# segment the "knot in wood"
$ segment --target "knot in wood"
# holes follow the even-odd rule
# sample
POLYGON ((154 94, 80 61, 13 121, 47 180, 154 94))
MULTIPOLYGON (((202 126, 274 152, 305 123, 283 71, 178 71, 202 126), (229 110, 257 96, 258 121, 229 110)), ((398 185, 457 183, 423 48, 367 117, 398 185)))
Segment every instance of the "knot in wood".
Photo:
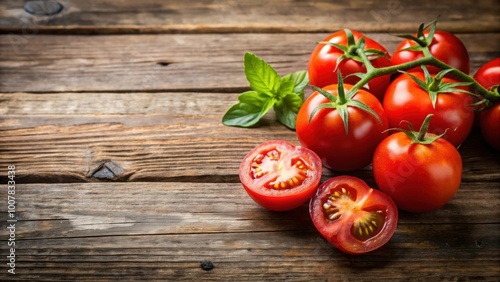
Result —
POLYGON ((113 161, 111 160, 106 160, 101 163, 93 170, 90 172, 89 177, 95 178, 101 180, 115 180, 119 178, 125 171, 125 169, 124 169, 113 161))
POLYGON ((54 15, 60 13, 63 9, 63 5, 60 3, 56 1, 47 0, 47 1, 38 0, 34 0, 32 1, 26 1, 25 5, 24 6, 24 10, 28 13, 37 16, 49 16, 54 15))

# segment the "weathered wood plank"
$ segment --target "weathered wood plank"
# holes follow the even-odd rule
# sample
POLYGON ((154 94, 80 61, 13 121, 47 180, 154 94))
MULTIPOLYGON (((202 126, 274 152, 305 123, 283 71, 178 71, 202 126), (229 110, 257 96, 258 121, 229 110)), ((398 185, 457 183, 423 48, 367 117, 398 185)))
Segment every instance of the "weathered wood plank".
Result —
POLYGON ((424 226, 402 226, 401 230, 427 235, 423 237, 413 237, 396 233, 389 243, 380 250, 361 256, 348 256, 332 247, 315 232, 256 232, 232 234, 176 235, 103 237, 66 239, 41 239, 20 241, 19 262, 16 278, 25 279, 49 279, 53 281, 65 280, 77 277, 79 281, 98 281, 107 279, 124 281, 135 280, 139 277, 146 280, 163 280, 243 281, 268 280, 305 281, 327 280, 333 277, 338 280, 375 281, 396 280, 400 281, 417 280, 433 281, 478 280, 492 281, 500 276, 498 239, 500 226, 496 225, 424 226), (200 268, 200 261, 209 260, 215 265, 213 270, 205 271, 200 268), (471 236, 463 240, 453 240, 457 233, 471 236), (477 246, 474 237, 482 239, 482 245, 477 246))
MULTIPOLYGON (((465 279, 490 279, 500 274, 500 240, 499 207, 500 189, 492 183, 482 185, 468 184, 463 186, 449 204, 435 212, 418 215, 401 213, 397 230, 390 242, 380 250, 361 256, 345 255, 328 244, 315 230, 310 221, 306 204, 294 211, 279 213, 266 211, 255 204, 238 184, 218 183, 111 183, 85 183, 81 184, 19 184, 16 191, 18 221, 16 227, 17 279, 69 279, 73 277, 91 280, 108 279, 132 279, 139 275, 146 279, 174 279, 191 280, 195 278, 212 280, 257 279, 324 279, 333 276, 340 279, 375 280, 397 279, 402 280, 417 277, 442 280, 465 279), (216 266, 212 271, 206 272, 200 269, 199 262, 210 259, 216 266)), ((0 213, 0 237, 6 238, 6 213, 0 213)), ((7 192, 2 188, 0 197, 5 198, 7 192)), ((1 244, 0 248, 4 250, 7 244, 1 244)))
MULTIPOLYGON (((253 52, 267 61, 282 75, 294 71, 306 69, 310 54, 318 40, 323 39, 327 34, 184 34, 178 35, 93 36, 41 36, 4 35, 0 36, 0 92, 21 92, 100 91, 107 92, 148 91, 176 91, 237 92, 249 87, 243 72, 243 56, 246 51, 253 52)), ((500 34, 464 34, 460 35, 470 53, 473 73, 482 64, 500 54, 500 34)), ((401 40, 389 34, 367 34, 382 43, 391 53, 401 40)))
POLYGON ((395 32, 412 31, 422 22, 429 22, 438 17, 443 28, 455 32, 498 32, 500 6, 496 0, 469 1, 413 1, 409 0, 377 1, 350 0, 334 1, 295 1, 291 0, 269 1, 256 1, 252 0, 235 1, 227 0, 214 2, 210 1, 118 1, 105 0, 93 1, 79 1, 63 0, 57 1, 65 7, 60 13, 46 17, 32 15, 23 10, 24 1, 6 0, 1 3, 0 30, 4 32, 55 33, 137 33, 194 32, 198 33, 215 32, 219 33, 230 32, 322 32, 345 28, 348 24, 352 28, 370 32, 389 31, 395 32))
MULTIPOLYGON (((170 180, 185 181, 188 177, 192 181, 223 180, 237 182, 237 173, 240 161, 251 148, 260 143, 272 139, 284 139, 298 145, 296 134, 274 121, 272 115, 266 118, 260 127, 247 129, 222 126, 221 116, 237 99, 237 94, 221 93, 80 93, 40 94, 15 93, 0 95, 0 113, 5 117, 0 120, 1 138, 0 143, 0 166, 16 164, 18 177, 24 181, 47 181, 51 182, 80 181, 89 181, 106 178, 95 175, 101 165, 110 160, 122 169, 111 179, 123 181, 170 180)), ((474 132, 460 149, 464 160, 464 181, 500 181, 499 154, 487 145, 478 132, 474 132)), ((369 169, 354 173, 371 180, 371 173, 369 169)), ((335 173, 326 171, 327 176, 335 173)))
MULTIPOLYGON (((174 182, 98 183, 42 184, 25 184, 18 182, 16 190, 16 214, 19 228, 15 234, 24 240, 110 236, 176 234, 193 234, 224 233, 309 231, 314 230, 309 217, 307 204, 293 211, 280 213, 267 211, 256 204, 250 199, 239 183, 201 183, 185 182, 181 185, 174 182)), ((422 214, 413 214, 401 212, 398 225, 425 225, 421 228, 433 229, 429 224, 437 226, 446 225, 453 229, 455 225, 486 224, 498 224, 500 216, 500 191, 498 183, 485 182, 480 185, 476 183, 464 183, 453 199, 442 208, 434 212, 422 214)), ((449 242, 467 238, 465 233, 448 239, 449 242)), ((428 235, 417 235, 406 229, 404 236, 424 237, 428 235)), ((1 224, 6 224, 7 213, 0 213, 1 224)), ((2 228, 0 234, 7 234, 8 230, 2 228)), ((446 238, 449 234, 442 234, 438 238, 446 238)), ((6 188, 0 195, 6 196, 6 188)))
MULTIPOLYGON (((19 94, 20 98, 27 97, 37 97, 33 100, 27 99, 28 107, 8 107, 10 103, 3 103, 0 112, 9 112, 8 116, 0 120, 0 131, 2 135, 0 142, 0 166, 16 165, 19 179, 28 182, 59 182, 88 181, 108 179, 123 181, 207 181, 221 181, 238 182, 237 174, 240 161, 249 150, 261 142, 273 139, 283 139, 298 145, 295 133, 274 121, 272 115, 266 118, 260 127, 247 129, 222 126, 221 118, 225 110, 236 101, 236 94, 151 93, 144 95, 154 97, 155 105, 148 114, 140 114, 149 105, 147 96, 143 102, 134 103, 135 95, 114 94, 122 97, 106 105, 110 108, 104 112, 113 112, 113 104, 128 108, 123 114, 98 114, 103 106, 91 107, 112 94, 97 94, 86 96, 82 94, 49 94, 60 97, 58 108, 50 107, 55 99, 43 100, 44 95, 34 94, 19 94), (182 114, 184 105, 194 105, 182 114), (80 114, 81 110, 96 113, 80 114), (31 109, 35 112, 31 114, 23 113, 31 109), (192 104, 193 98, 199 99, 192 104), (76 101, 82 101, 81 107, 76 101), (175 109, 174 104, 180 105, 175 109)), ((486 144, 476 130, 460 148, 464 164, 463 181, 500 181, 499 154, 486 144)), ((371 170, 367 169, 352 173, 371 179, 371 170)), ((2 94, 0 98, 10 101, 9 97, 17 97, 17 94, 2 94)), ((326 177, 336 173, 325 170, 326 177)))

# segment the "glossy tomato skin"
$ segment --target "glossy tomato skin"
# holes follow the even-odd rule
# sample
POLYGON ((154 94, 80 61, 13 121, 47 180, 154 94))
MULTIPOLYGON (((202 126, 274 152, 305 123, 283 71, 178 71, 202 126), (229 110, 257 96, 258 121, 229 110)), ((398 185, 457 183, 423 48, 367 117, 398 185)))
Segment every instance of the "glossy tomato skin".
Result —
MULTIPOLYGON (((468 52, 462 41, 452 33, 437 30, 429 47, 429 49, 432 55, 439 60, 453 67, 458 69, 467 74, 470 72, 470 60, 468 52)), ((404 39, 397 47, 391 58, 392 64, 395 65, 417 60, 424 57, 422 51, 409 51, 404 49, 416 45, 416 43, 408 39, 404 39)), ((442 69, 432 66, 428 66, 429 72, 433 73, 437 73, 442 69)), ((421 68, 420 67, 409 70, 411 71, 418 70, 421 68)), ((427 37, 430 31, 425 31, 424 33, 427 37)))
MULTIPOLYGON (((478 117, 482 134, 487 142, 494 148, 500 152, 500 101, 498 101, 490 108, 480 112, 478 117)), ((500 57, 488 62, 479 68, 474 77, 475 80, 484 87, 490 90, 494 86, 500 85, 500 57)))
MULTIPOLYGON (((406 74, 402 74, 395 79, 389 86, 384 98, 383 104, 389 123, 389 128, 398 128, 402 127, 408 130, 408 126, 406 122, 410 122, 417 131, 420 128, 424 120, 429 113, 434 115, 430 124, 428 132, 439 135, 446 131, 444 138, 457 147, 464 141, 471 131, 474 121, 474 110, 472 106, 473 100, 469 94, 456 92, 450 93, 438 93, 435 109, 433 106, 427 90, 424 90, 406 74)), ((412 72, 418 78, 425 81, 423 72, 412 72)), ((457 81, 444 77, 442 81, 446 83, 457 81)))
POLYGON ((480 115, 480 126, 482 134, 486 141, 494 148, 500 152, 500 102, 496 102, 491 108, 481 112, 480 115))
POLYGON ((393 200, 385 194, 368 186, 365 182, 358 178, 350 176, 337 176, 322 183, 310 201, 309 210, 312 221, 316 228, 323 237, 336 247, 344 252, 351 254, 360 254, 372 251, 379 248, 388 242, 394 233, 397 226, 398 210, 393 200))
POLYGON ((487 89, 491 89, 494 85, 500 85, 500 56, 486 63, 479 68, 473 78, 481 85, 487 89))
MULTIPOLYGON (((343 51, 329 45, 318 43, 311 54, 308 67, 308 72, 310 84, 321 88, 329 85, 338 83, 337 73, 339 69, 345 78, 343 83, 354 84, 361 79, 355 76, 345 77, 354 73, 365 73, 366 69, 363 63, 350 59, 344 59, 337 67, 337 59, 343 55, 343 51)), ((356 43, 361 38, 365 38, 365 49, 376 49, 385 53, 387 57, 381 57, 371 60, 372 65, 376 67, 386 67, 391 65, 390 56, 386 49, 380 44, 357 31, 352 30, 356 43)), ((390 76, 387 75, 375 78, 368 83, 369 92, 381 100, 386 88, 390 82, 390 76)), ((345 32, 343 30, 331 34, 321 41, 336 43, 345 46, 349 44, 345 32)))
MULTIPOLYGON (((353 97, 354 100, 358 100, 364 103, 369 107, 380 117, 382 124, 371 114, 363 110, 352 107, 348 108, 349 115, 348 122, 348 134, 346 135, 344 125, 339 113, 336 109, 323 109, 316 112, 312 119, 308 121, 315 108, 322 104, 330 101, 318 92, 313 93, 306 100, 299 111, 297 116, 296 127, 296 133, 299 140, 302 145, 314 151, 323 161, 323 165, 334 170, 341 171, 350 171, 363 168, 371 163, 373 153, 376 147, 387 135, 388 122, 384 110, 377 98, 368 92, 360 89, 353 97)), ((337 89, 337 85, 331 85, 323 88, 336 96, 338 95, 337 89)), ((345 83, 344 87, 347 91, 353 87, 345 83)))
POLYGON ((402 131, 391 135, 379 144, 375 152, 373 162, 373 173, 379 189, 389 195, 400 209, 410 212, 417 213, 429 212, 438 209, 450 200, 460 187, 462 171, 462 159, 455 147, 441 137, 429 145, 414 143, 402 131))
POLYGON ((274 211, 285 211, 294 209, 300 206, 306 202, 316 190, 321 178, 322 168, 321 161, 317 155, 309 149, 299 146, 295 146, 288 142, 281 140, 270 140, 259 145, 247 153, 240 165, 239 174, 240 180, 245 190, 252 199, 266 209, 274 211))

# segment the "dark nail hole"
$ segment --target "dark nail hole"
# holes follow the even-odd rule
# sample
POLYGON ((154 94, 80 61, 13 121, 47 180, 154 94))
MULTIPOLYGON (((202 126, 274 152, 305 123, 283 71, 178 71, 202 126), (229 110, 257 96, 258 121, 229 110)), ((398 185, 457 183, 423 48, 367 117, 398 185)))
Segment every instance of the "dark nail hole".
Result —
POLYGON ((483 241, 477 240, 476 239, 475 244, 478 248, 481 248, 483 243, 481 242, 483 241))
POLYGON ((24 9, 27 13, 38 16, 47 16, 54 15, 60 13, 63 9, 63 5, 56 1, 44 1, 38 0, 36 1, 27 1, 24 6, 24 9))
POLYGON ((161 61, 156 63, 159 65, 162 66, 167 66, 171 64, 170 62, 161 61))
POLYGON ((200 263, 200 266, 203 270, 208 271, 212 270, 214 268, 214 264, 209 260, 205 260, 200 263))

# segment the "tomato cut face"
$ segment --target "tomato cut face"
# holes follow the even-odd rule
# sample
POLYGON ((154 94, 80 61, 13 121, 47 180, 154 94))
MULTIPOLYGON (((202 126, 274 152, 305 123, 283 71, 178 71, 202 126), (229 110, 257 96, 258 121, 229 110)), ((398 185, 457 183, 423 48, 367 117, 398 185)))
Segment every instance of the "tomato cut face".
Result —
POLYGON ((240 166, 239 175, 243 186, 251 198, 266 209, 277 211, 284 211, 293 209, 299 207, 309 199, 316 189, 320 181, 322 170, 322 166, 320 158, 312 151, 303 147, 294 145, 282 140, 273 140, 263 143, 251 150, 245 157, 240 166))
POLYGON ((398 211, 396 206, 390 197, 379 191, 371 188, 359 178, 348 176, 340 176, 329 179, 320 186, 311 201, 309 209, 311 218, 316 228, 325 239, 342 251, 352 254, 359 254, 369 252, 379 248, 389 241, 395 231, 397 225, 398 211))

